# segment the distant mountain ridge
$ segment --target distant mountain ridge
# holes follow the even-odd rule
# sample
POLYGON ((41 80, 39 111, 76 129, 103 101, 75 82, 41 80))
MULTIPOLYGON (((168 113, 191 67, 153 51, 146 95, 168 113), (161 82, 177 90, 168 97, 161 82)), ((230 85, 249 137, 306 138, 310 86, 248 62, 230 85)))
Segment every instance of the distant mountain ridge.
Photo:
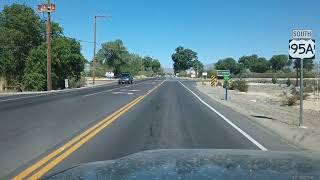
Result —
POLYGON ((214 63, 209 63, 211 64, 204 65, 204 70, 206 71, 210 69, 214 69, 215 66, 214 63))

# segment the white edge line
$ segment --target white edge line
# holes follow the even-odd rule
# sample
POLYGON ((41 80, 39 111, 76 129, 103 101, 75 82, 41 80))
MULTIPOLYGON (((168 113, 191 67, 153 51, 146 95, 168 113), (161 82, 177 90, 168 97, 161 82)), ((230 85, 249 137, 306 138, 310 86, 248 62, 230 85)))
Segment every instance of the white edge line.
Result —
POLYGON ((250 141, 254 144, 259 148, 264 151, 268 151, 267 148, 266 148, 258 142, 248 134, 241 129, 230 121, 230 120, 223 115, 219 112, 204 101, 196 94, 182 83, 179 80, 178 82, 194 95, 196 98, 210 109, 220 116, 223 119, 230 125, 234 128, 244 136, 250 141))
POLYGON ((5 102, 19 99, 23 99, 28 98, 37 97, 49 95, 49 93, 47 93, 45 94, 38 95, 28 96, 20 97, 7 99, 3 100, 0 100, 0 102, 5 102))

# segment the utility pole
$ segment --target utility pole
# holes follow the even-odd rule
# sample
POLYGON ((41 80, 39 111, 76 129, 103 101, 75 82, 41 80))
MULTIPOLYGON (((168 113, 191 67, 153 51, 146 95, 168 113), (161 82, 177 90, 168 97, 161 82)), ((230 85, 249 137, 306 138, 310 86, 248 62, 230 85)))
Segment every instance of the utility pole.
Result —
POLYGON ((94 16, 94 48, 93 52, 94 50, 93 55, 93 68, 92 72, 93 82, 93 86, 95 83, 95 75, 96 59, 96 19, 99 18, 109 18, 112 16, 94 16))
POLYGON ((47 25, 46 23, 47 35, 47 72, 47 91, 51 91, 52 89, 52 82, 51 73, 52 55, 51 38, 51 13, 55 11, 55 4, 51 4, 51 0, 47 0, 47 4, 42 4, 38 5, 38 12, 40 13, 45 12, 48 14, 47 25))
POLYGON ((92 74, 93 78, 93 86, 95 83, 95 73, 96 59, 96 20, 97 16, 94 16, 94 48, 93 52, 94 50, 93 57, 93 69, 92 73, 94 74, 92 74))
MULTIPOLYGON (((49 8, 48 9, 47 14, 48 12, 47 29, 47 61, 47 91, 51 91, 52 89, 52 85, 51 72, 52 56, 51 39, 51 13, 49 9, 49 8)), ((50 7, 51 7, 51 3, 50 0, 47 0, 48 7, 50 7)))

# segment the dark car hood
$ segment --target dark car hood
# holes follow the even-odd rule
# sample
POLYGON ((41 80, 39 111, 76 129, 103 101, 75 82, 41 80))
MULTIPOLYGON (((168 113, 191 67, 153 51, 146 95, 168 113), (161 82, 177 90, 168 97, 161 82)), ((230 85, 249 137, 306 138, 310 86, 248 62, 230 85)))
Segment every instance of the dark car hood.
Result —
POLYGON ((154 150, 137 153, 120 159, 114 160, 90 163, 76 166, 59 173, 47 176, 45 179, 138 179, 136 180, 145 179, 260 179, 320 179, 320 153, 292 152, 276 152, 248 150, 194 150, 154 150))

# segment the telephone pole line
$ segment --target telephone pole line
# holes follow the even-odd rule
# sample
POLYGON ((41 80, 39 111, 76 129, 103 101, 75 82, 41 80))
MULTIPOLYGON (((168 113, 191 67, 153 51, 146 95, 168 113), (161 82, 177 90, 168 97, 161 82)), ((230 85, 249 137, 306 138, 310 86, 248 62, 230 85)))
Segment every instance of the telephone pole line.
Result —
POLYGON ((51 38, 51 13, 55 11, 55 4, 51 4, 51 0, 47 0, 47 4, 39 4, 38 7, 38 11, 39 13, 46 12, 48 16, 48 17, 46 25, 46 29, 47 33, 46 32, 47 38, 46 36, 47 40, 47 91, 51 91, 52 89, 52 82, 51 73, 52 55, 51 38))
POLYGON ((48 9, 47 14, 48 14, 47 27, 47 59, 47 91, 51 91, 52 89, 51 69, 52 60, 52 56, 51 39, 51 12, 50 10, 51 4, 50 0, 47 0, 48 9))
POLYGON ((93 56, 93 67, 92 74, 93 82, 93 86, 95 83, 95 76, 96 60, 96 19, 99 18, 109 18, 112 16, 94 16, 94 41, 93 56))

